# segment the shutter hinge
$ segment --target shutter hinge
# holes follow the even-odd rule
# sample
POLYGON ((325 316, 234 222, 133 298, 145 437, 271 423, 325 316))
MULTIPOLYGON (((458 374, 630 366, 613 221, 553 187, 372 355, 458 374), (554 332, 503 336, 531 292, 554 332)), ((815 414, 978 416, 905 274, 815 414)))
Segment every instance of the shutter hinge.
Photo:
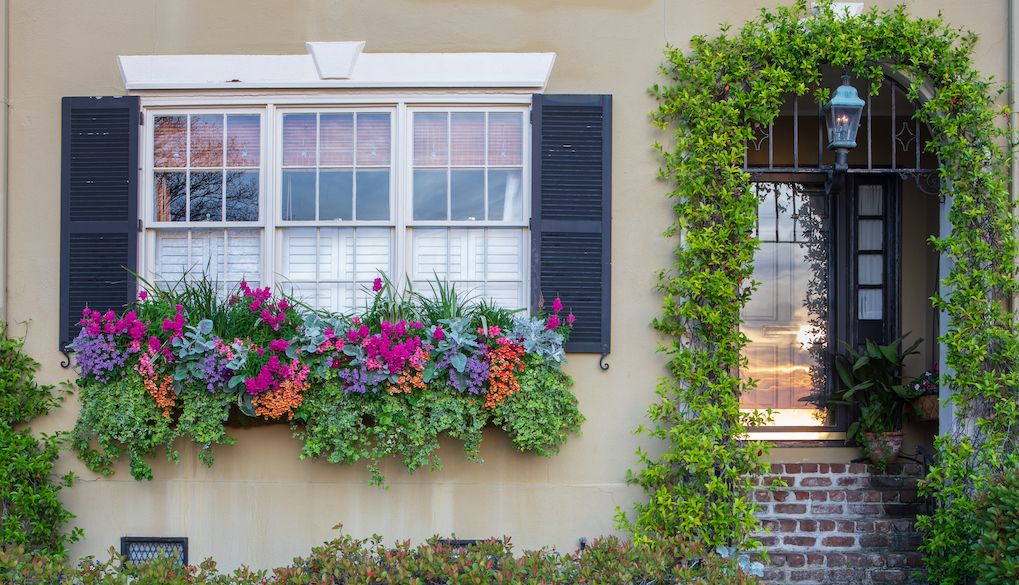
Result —
POLYGON ((141 219, 138 219, 137 222, 137 230, 139 233, 143 232, 143 223, 141 219))
POLYGON ((143 126, 144 124, 144 112, 139 111, 139 125, 143 126))

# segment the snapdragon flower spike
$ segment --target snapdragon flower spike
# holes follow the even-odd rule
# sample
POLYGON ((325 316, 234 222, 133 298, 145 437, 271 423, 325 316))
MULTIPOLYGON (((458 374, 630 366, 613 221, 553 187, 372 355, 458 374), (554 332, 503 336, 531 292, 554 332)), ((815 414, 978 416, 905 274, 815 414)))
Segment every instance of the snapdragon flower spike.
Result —
POLYGON ((563 305, 560 298, 556 297, 553 302, 552 307, 553 311, 557 313, 561 311, 563 309, 563 305))
POLYGON ((174 318, 165 318, 162 327, 163 330, 171 333, 170 340, 183 337, 183 329, 185 324, 185 320, 183 314, 183 307, 179 304, 175 306, 176 312, 174 318))
POLYGON ((382 279, 378 277, 374 279, 372 288, 373 292, 380 292, 383 288, 383 283, 382 279))
POLYGON ((553 314, 549 316, 546 326, 546 330, 553 330, 560 326, 560 321, 557 314, 553 314))

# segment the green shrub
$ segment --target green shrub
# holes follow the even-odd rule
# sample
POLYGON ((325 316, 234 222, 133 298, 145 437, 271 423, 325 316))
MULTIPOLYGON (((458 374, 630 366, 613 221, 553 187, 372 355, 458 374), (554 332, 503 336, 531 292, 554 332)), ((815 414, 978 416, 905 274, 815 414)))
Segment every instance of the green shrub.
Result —
POLYGON ((59 403, 61 396, 54 394, 54 386, 38 384, 34 377, 39 363, 23 352, 23 340, 8 337, 6 327, 0 324, 0 545, 20 545, 29 551, 43 555, 64 556, 67 545, 81 538, 81 530, 76 528, 65 533, 64 527, 74 516, 65 509, 59 498, 60 489, 72 485, 75 476, 71 473, 55 478, 53 470, 66 437, 64 433, 35 436, 30 429, 15 427, 46 413, 59 403))
POLYGON ((989 486, 983 496, 976 501, 976 516, 978 520, 976 544, 974 548, 977 579, 978 585, 990 585, 1004 583, 1019 583, 1019 469, 1003 475, 989 486))
POLYGON ((490 539, 468 547, 455 546, 436 537, 415 547, 403 541, 392 547, 384 545, 380 536, 359 539, 344 535, 312 550, 308 556, 295 558, 291 565, 264 572, 242 568, 229 573, 221 573, 210 559, 198 566, 176 567, 168 558, 137 565, 125 563, 111 551, 111 559, 102 563, 88 557, 75 570, 16 550, 0 553, 0 578, 12 585, 21 585, 63 582, 87 585, 156 584, 185 585, 245 585, 268 584, 284 585, 333 584, 522 584, 571 585, 579 583, 613 584, 642 583, 681 583, 687 585, 750 585, 757 581, 741 570, 739 561, 712 554, 675 536, 655 540, 652 546, 636 545, 612 537, 596 540, 589 546, 572 554, 561 554, 545 549, 515 556, 509 538, 490 539))

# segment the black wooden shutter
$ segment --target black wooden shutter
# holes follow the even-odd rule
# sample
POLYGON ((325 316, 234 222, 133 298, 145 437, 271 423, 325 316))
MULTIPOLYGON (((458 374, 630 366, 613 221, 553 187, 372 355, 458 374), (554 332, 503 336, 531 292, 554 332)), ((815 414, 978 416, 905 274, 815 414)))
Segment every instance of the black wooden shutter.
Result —
POLYGON ((608 354, 610 350, 611 148, 611 95, 561 95, 535 94, 532 103, 532 204, 531 230, 532 262, 532 302, 535 307, 540 299, 544 299, 546 312, 554 298, 559 295, 565 307, 574 313, 576 321, 567 351, 608 354))
POLYGON ((139 98, 135 96, 121 97, 64 97, 62 114, 60 328, 59 337, 61 351, 77 334, 82 310, 86 307, 102 310, 119 309, 134 299, 136 284, 133 274, 137 267, 138 177, 138 156, 140 120, 139 98))

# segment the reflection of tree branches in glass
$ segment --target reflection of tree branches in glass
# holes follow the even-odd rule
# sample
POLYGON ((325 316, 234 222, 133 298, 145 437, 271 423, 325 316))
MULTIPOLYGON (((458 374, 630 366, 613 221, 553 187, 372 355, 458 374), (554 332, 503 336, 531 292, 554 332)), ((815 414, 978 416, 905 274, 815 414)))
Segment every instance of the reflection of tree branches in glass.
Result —
POLYGON ((257 221, 259 193, 259 129, 257 116, 227 116, 226 147, 224 151, 224 116, 204 116, 191 117, 191 131, 188 135, 188 116, 162 116, 156 118, 154 153, 155 173, 155 201, 156 219, 160 221, 257 221), (192 168, 187 174, 184 152, 190 138, 191 164, 200 164, 202 169, 192 168), (233 167, 254 167, 248 171, 233 167), (181 169, 162 172, 161 168, 181 169))
POLYGON ((797 222, 803 237, 800 245, 805 251, 805 259, 810 265, 811 277, 808 283, 804 305, 808 312, 811 331, 807 337, 807 350, 811 357, 810 363, 811 393, 802 400, 818 407, 819 422, 825 422, 829 415, 826 411, 829 374, 829 347, 828 342, 829 300, 828 272, 830 264, 830 231, 828 227, 828 201, 825 195, 804 190, 800 185, 797 190, 801 202, 797 222))

